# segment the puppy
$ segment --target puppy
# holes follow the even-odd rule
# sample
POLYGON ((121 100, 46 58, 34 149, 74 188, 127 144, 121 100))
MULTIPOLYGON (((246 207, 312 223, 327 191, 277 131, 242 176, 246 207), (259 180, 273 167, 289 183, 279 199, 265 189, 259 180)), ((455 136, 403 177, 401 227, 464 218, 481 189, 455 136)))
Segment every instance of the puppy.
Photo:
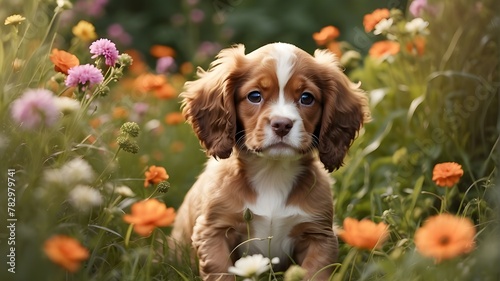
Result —
POLYGON ((320 270, 315 280, 326 280, 332 273, 331 268, 322 269, 336 261, 338 248, 336 235, 332 229, 333 209, 330 172, 340 167, 347 152, 358 131, 369 117, 366 95, 344 75, 335 56, 327 50, 316 50, 313 56, 290 44, 273 43, 245 55, 243 44, 222 50, 207 71, 198 70, 199 79, 187 82, 183 94, 183 114, 211 158, 179 209, 171 237, 179 243, 191 243, 199 260, 199 270, 203 280, 234 280, 234 276, 228 275, 228 268, 243 255, 260 253, 271 258, 278 257, 280 261, 275 270, 285 270, 291 264, 298 264, 308 271, 306 280, 320 270))

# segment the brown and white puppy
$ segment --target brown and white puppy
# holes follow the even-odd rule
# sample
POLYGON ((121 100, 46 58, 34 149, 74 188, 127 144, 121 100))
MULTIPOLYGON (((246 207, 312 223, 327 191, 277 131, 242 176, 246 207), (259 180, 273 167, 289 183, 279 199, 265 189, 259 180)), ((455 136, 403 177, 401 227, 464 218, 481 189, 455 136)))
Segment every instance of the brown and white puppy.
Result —
MULTIPOLYGON (((337 257, 337 238, 332 229, 333 209, 330 172, 340 167, 347 152, 358 131, 369 117, 367 98, 342 72, 334 55, 326 50, 317 50, 313 56, 290 44, 273 43, 245 55, 243 44, 222 50, 207 71, 198 70, 199 79, 186 83, 183 98, 183 113, 209 155, 213 157, 208 162, 204 171, 190 190, 178 212, 172 235, 177 242, 192 244, 198 257, 200 274, 204 280, 234 280, 233 276, 225 274, 230 266, 244 254, 260 253, 271 258, 280 257, 279 269, 285 269, 294 262, 308 271, 307 279, 324 267, 335 262, 337 257), (253 240, 236 247, 249 239, 253 240)), ((329 268, 318 274, 316 280, 326 280, 331 273, 329 268)))

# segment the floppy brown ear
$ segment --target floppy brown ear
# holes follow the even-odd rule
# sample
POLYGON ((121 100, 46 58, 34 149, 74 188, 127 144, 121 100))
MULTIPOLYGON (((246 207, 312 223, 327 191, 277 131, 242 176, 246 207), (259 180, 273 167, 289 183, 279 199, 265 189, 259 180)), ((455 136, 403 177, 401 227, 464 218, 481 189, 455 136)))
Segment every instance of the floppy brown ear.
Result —
POLYGON ((317 50, 314 54, 315 59, 319 66, 320 84, 323 96, 323 112, 319 134, 318 148, 319 152, 319 156, 326 169, 330 172, 339 168, 343 164, 343 160, 349 148, 363 124, 370 120, 370 114, 367 97, 363 91, 359 89, 359 85, 353 84, 341 70, 335 55, 326 50, 317 50))
POLYGON ((244 58, 244 45, 236 45, 234 47, 222 50, 217 56, 216 60, 212 63, 206 72, 199 67, 197 74, 199 78, 194 81, 185 82, 185 89, 181 96, 183 98, 182 107, 182 112, 185 118, 192 126, 201 143, 206 149, 208 155, 220 158, 229 158, 235 143, 236 127, 236 118, 234 101, 235 73, 239 61, 244 58))

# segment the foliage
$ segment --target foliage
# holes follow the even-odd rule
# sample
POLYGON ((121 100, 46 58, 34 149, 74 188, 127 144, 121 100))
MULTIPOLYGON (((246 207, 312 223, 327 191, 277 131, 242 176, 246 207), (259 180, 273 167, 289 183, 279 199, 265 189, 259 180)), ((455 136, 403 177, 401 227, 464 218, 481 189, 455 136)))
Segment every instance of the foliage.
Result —
MULTIPOLYGON (((499 275, 498 208, 500 201, 498 166, 500 129, 499 12, 494 0, 469 1, 461 0, 417 1, 427 8, 406 11, 405 4, 387 5, 391 10, 383 24, 366 33, 362 26, 363 15, 382 7, 375 3, 361 5, 354 17, 343 10, 353 11, 354 2, 318 4, 301 0, 287 6, 275 1, 259 1, 258 5, 248 1, 153 1, 151 6, 135 1, 29 1, 2 3, 1 19, 19 13, 18 22, 1 26, 0 63, 0 163, 3 200, 0 219, 15 227, 14 235, 7 227, 0 234, 0 261, 7 266, 14 246, 16 274, 2 269, 1 280, 198 280, 197 269, 192 267, 189 253, 172 253, 167 242, 170 224, 176 208, 201 169, 205 158, 194 135, 180 116, 177 95, 185 81, 193 77, 195 65, 207 66, 219 49, 235 42, 244 42, 250 50, 271 41, 289 41, 311 52, 316 47, 312 35, 324 26, 335 24, 341 35, 320 46, 335 49, 353 81, 359 81, 370 96, 373 121, 363 128, 350 150, 345 166, 333 174, 337 225, 347 226, 359 219, 363 225, 360 229, 370 229, 370 221, 375 221, 380 236, 385 238, 370 249, 359 249, 347 242, 361 239, 352 236, 341 243, 339 262, 332 280, 497 280, 499 275), (437 262, 423 256, 417 248, 415 234, 429 218, 443 213, 470 219, 474 226, 475 249, 447 260, 437 262), (83 84, 73 87, 67 86, 67 74, 54 69, 53 48, 65 51, 77 57, 81 66, 87 64, 103 73, 103 79, 95 85, 83 84), (97 37, 89 31, 86 36, 72 28, 81 20, 94 22, 98 38, 108 38, 115 43, 120 55, 116 63, 106 64, 105 57, 91 56, 97 51, 88 49, 97 37), (452 188, 439 187, 433 180, 433 168, 441 162, 458 162, 463 174, 452 188), (52 241, 68 241, 59 246, 78 249, 79 254, 67 264, 54 261, 59 249, 52 241), (23 105, 27 91, 51 92, 45 104, 54 103, 56 114, 39 99, 23 105), (150 204, 163 215, 152 222, 140 216, 150 204), (34 109, 16 117, 12 115, 15 103, 34 109), (375 49, 374 39, 382 47, 389 42, 393 49, 375 49), (183 258, 180 263, 168 258, 178 254, 183 258), (93 4, 93 9, 83 6, 85 2, 93 4)), ((304 274, 294 266, 293 271, 264 273, 262 279, 285 279, 304 274)), ((258 261, 265 270, 275 261, 259 257, 258 261)))

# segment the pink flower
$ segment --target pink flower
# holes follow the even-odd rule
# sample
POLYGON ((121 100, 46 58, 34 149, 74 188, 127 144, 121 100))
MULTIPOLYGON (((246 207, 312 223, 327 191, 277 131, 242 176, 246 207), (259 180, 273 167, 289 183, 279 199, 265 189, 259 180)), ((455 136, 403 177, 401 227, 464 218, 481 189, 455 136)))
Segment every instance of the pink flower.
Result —
POLYGON ((117 61, 119 54, 119 53, 114 43, 107 39, 100 39, 95 41, 90 45, 89 50, 90 48, 90 53, 93 54, 92 58, 95 58, 99 56, 104 56, 106 65, 110 66, 114 66, 117 61))
POLYGON ((34 129, 42 125, 51 126, 57 122, 61 115, 56 104, 55 98, 51 91, 44 89, 27 89, 23 95, 12 103, 11 110, 11 115, 14 121, 18 123, 22 128, 29 129, 34 129))
POLYGON ((424 11, 428 13, 433 16, 435 16, 438 12, 436 7, 431 5, 429 5, 427 0, 416 0, 412 1, 409 7, 409 10, 411 14, 415 17, 421 17, 424 11))
POLYGON ((191 12, 190 17, 192 22, 195 23, 199 23, 203 21, 205 17, 205 15, 203 11, 199 9, 193 9, 191 12))
POLYGON ((160 74, 163 73, 165 73, 169 71, 174 71, 176 70, 176 66, 175 61, 172 57, 168 56, 164 57, 162 57, 157 60, 156 65, 156 72, 160 74))
POLYGON ((132 41, 132 39, 131 35, 127 33, 124 29, 122 25, 115 23, 116 24, 112 24, 107 28, 107 32, 109 36, 115 40, 118 40, 118 43, 120 43, 124 45, 130 45, 132 41))
POLYGON ((83 86, 90 86, 103 82, 104 78, 100 70, 94 66, 89 64, 77 66, 68 70, 68 75, 65 82, 66 86, 70 87, 83 86))

